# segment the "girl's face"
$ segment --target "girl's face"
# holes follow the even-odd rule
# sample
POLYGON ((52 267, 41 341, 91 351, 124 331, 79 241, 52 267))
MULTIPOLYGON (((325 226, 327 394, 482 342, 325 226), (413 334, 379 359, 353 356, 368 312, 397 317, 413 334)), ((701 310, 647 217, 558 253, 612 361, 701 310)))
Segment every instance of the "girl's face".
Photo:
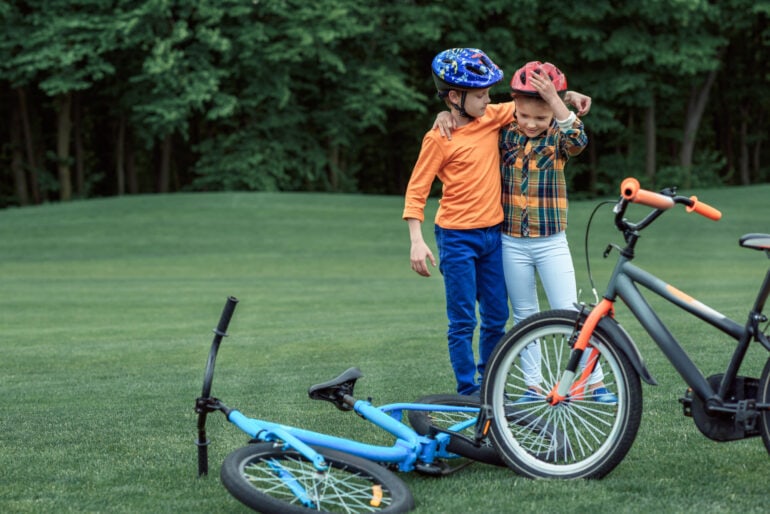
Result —
MULTIPOLYGON (((465 111, 471 116, 475 118, 482 117, 487 106, 490 102, 489 91, 490 87, 485 89, 476 89, 467 91, 464 106, 465 111)), ((459 105, 461 104, 462 98, 462 93, 458 91, 450 91, 450 100, 459 105)))
POLYGON ((516 117, 521 131, 528 137, 536 137, 549 129, 553 116, 553 111, 547 103, 537 100, 522 98, 516 98, 516 117))

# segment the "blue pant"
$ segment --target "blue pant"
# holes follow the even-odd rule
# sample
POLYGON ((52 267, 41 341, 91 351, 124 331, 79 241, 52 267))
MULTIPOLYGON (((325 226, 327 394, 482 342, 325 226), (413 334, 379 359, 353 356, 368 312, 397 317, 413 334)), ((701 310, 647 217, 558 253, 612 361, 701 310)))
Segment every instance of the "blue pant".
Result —
POLYGON ((501 229, 499 225, 491 228, 463 230, 444 229, 436 225, 435 234, 439 256, 439 269, 444 279, 448 325, 448 342, 450 361, 455 374, 458 394, 472 394, 479 389, 476 373, 482 378, 486 363, 495 346, 504 334, 509 311, 502 262, 501 229), (478 363, 474 362, 473 337, 477 323, 476 302, 480 316, 479 353, 478 363))

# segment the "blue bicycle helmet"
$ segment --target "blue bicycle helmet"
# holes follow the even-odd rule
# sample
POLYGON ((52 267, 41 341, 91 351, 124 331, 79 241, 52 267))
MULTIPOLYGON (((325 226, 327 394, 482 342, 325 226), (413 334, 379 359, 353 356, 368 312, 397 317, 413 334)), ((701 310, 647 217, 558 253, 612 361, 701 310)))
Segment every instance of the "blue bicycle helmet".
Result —
POLYGON ((445 97, 449 90, 458 90, 481 89, 490 87, 503 79, 503 72, 482 50, 471 48, 453 48, 441 52, 435 56, 432 62, 432 74, 440 97, 445 97))

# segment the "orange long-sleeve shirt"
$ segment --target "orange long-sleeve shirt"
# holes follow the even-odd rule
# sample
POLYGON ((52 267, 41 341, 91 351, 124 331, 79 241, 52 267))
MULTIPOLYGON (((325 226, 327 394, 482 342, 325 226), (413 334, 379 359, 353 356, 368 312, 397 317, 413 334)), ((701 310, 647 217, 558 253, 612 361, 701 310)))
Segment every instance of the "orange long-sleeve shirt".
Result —
POLYGON ((453 131, 451 140, 442 137, 438 129, 431 130, 424 137, 420 153, 410 178, 405 197, 404 219, 414 218, 424 222, 424 208, 434 180, 438 178, 442 184, 442 193, 435 219, 436 224, 447 229, 470 229, 490 227, 502 222, 500 156, 498 144, 499 129, 513 120, 514 102, 487 105, 484 115, 453 131))

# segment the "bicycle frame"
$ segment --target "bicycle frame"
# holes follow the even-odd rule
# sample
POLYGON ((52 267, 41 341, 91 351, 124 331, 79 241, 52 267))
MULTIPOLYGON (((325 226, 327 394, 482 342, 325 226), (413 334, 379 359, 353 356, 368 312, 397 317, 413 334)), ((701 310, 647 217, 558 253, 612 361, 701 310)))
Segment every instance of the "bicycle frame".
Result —
MULTIPOLYGON (((717 397, 721 403, 725 397, 730 384, 734 381, 747 350, 756 333, 756 317, 750 316, 747 325, 741 325, 717 311, 691 297, 677 288, 630 263, 627 257, 621 256, 615 268, 605 296, 614 300, 617 296, 625 303, 636 318, 659 347, 683 379, 698 397, 705 401, 717 397), (641 285, 654 294, 706 322, 738 342, 724 375, 719 389, 716 393, 679 342, 670 332, 642 295, 636 285, 641 285)), ((770 282, 766 281, 757 300, 754 312, 761 312, 763 307, 762 296, 767 297, 770 282)), ((728 403, 726 411, 733 410, 737 405, 728 403)), ((758 409, 767 409, 770 405, 758 404, 758 409)))
MULTIPOLYGON (((399 471, 406 472, 412 471, 418 463, 430 464, 438 458, 452 458, 457 456, 446 451, 446 446, 451 436, 439 432, 434 438, 420 435, 387 412, 397 411, 399 416, 402 410, 424 410, 450 412, 471 412, 478 413, 478 409, 455 406, 441 406, 417 404, 394 404, 376 407, 366 400, 355 400, 354 411, 369 422, 395 436, 397 441, 391 446, 387 446, 363 443, 349 439, 247 417, 237 410, 231 410, 227 415, 228 420, 251 437, 263 441, 282 441, 316 464, 317 469, 324 470, 323 458, 309 446, 316 446, 346 452, 376 462, 393 464, 397 465, 399 471)), ((475 423, 475 419, 449 428, 449 430, 460 430, 475 423)))
POLYGON ((207 414, 216 411, 222 411, 229 421, 253 439, 268 442, 280 442, 298 452, 313 463, 316 469, 323 472, 326 468, 323 456, 310 446, 314 446, 341 451, 376 462, 396 465, 399 471, 407 472, 419 467, 423 471, 441 474, 440 470, 431 467, 437 459, 459 457, 446 449, 451 437, 465 437, 453 432, 466 429, 478 423, 474 417, 426 436, 420 435, 401 421, 404 411, 461 412, 479 414, 479 407, 412 403, 395 403, 377 407, 365 400, 357 400, 347 393, 333 402, 343 410, 352 410, 371 423, 396 437, 394 444, 389 446, 364 443, 345 438, 248 417, 238 410, 228 407, 220 400, 210 396, 216 356, 238 300, 233 297, 229 297, 217 326, 208 359, 201 398, 196 399, 195 409, 198 414, 198 476, 208 474, 207 447, 210 443, 206 436, 205 426, 207 414))
MULTIPOLYGON (((620 297, 697 397, 705 403, 707 413, 734 413, 741 407, 738 402, 725 401, 731 386, 735 383, 739 370, 750 344, 755 340, 770 352, 770 343, 759 327, 759 323, 767 319, 762 313, 770 291, 770 269, 767 273, 746 323, 742 325, 695 299, 668 283, 631 263, 639 232, 676 203, 686 204, 688 209, 718 220, 718 212, 701 203, 694 197, 665 196, 640 190, 637 182, 630 186, 626 183, 621 188, 624 195, 615 207, 615 224, 624 234, 626 245, 620 252, 602 301, 591 311, 581 329, 567 370, 551 398, 551 403, 555 404, 567 398, 576 388, 573 381, 580 355, 586 350, 597 352, 588 343, 593 330, 603 316, 612 316, 615 300, 620 297), (700 371, 679 342, 671 333, 636 286, 641 285, 650 292, 705 322, 738 342, 716 392, 700 371), (638 223, 631 223, 623 218, 627 206, 632 201, 657 208, 638 223)), ((759 411, 770 409, 769 403, 757 403, 752 407, 759 411)), ((577 384, 584 384, 588 372, 584 370, 577 384)), ((610 253, 611 245, 604 254, 610 253)))

